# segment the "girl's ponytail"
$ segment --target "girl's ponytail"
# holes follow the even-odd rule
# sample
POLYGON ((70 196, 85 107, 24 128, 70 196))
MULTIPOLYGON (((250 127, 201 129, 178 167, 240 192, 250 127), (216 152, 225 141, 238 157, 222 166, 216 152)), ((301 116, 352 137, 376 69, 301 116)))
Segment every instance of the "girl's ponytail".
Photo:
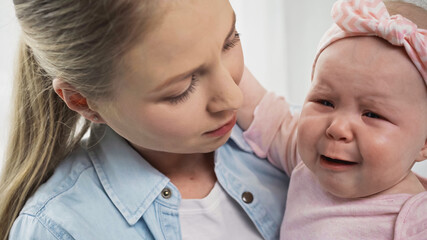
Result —
POLYGON ((38 63, 29 47, 21 40, 19 51, 18 64, 15 75, 14 87, 13 118, 9 143, 6 153, 6 158, 0 183, 0 239, 6 240, 13 223, 26 201, 35 191, 39 186, 49 178, 58 164, 76 145, 86 131, 89 125, 87 121, 78 128, 79 115, 68 108, 64 102, 57 96, 52 87, 52 81, 38 63))
POLYGON ((119 78, 123 56, 132 45, 141 39, 143 34, 151 23, 153 14, 162 15, 156 12, 158 1, 108 0, 89 1, 85 0, 62 1, 42 0, 14 1, 17 18, 23 31, 14 86, 14 94, 13 119, 5 163, 0 181, 0 240, 7 239, 12 225, 27 200, 36 190, 43 183, 51 176, 55 168, 75 147, 89 127, 90 123, 68 108, 54 91, 52 85, 53 77, 59 77, 71 85, 84 96, 90 96, 91 100, 113 99, 113 79, 119 78))

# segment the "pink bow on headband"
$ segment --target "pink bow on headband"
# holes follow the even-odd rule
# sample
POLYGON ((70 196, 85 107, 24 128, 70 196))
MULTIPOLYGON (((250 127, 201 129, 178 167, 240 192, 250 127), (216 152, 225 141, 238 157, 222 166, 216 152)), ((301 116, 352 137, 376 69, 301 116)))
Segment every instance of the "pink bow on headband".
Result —
POLYGON ((333 5, 332 14, 335 23, 325 34, 320 41, 318 52, 314 62, 313 71, 318 58, 321 52, 332 43, 340 39, 355 36, 378 36, 397 46, 403 46, 410 58, 421 74, 427 85, 427 30, 419 29, 414 23, 400 15, 396 15, 390 16, 384 4, 381 0, 339 0, 333 5))

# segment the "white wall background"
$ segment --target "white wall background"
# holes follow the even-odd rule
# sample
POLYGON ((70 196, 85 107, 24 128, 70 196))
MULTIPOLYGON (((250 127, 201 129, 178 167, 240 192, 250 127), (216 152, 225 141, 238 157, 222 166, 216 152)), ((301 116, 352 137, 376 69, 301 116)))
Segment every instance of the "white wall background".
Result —
MULTIPOLYGON (((331 23, 329 13, 334 0, 230 0, 236 12, 237 18, 237 27, 241 35, 246 64, 252 72, 267 89, 285 96, 291 103, 302 104, 309 87, 312 63, 316 50, 317 44, 321 36, 331 23)), ((12 0, 1 0, 0 5, 0 156, 4 155, 4 149, 7 139, 13 68, 19 33, 19 27, 15 19, 12 0)), ((423 163, 416 164, 413 170, 427 177, 427 160, 423 163)), ((0 167, 1 169, 3 157, 0 157, 0 167)))
POLYGON ((9 129, 8 125, 9 123, 9 117, 11 98, 13 68, 18 37, 20 29, 15 19, 12 0, 0 0, 0 168, 1 168, 3 159, 5 146, 7 141, 7 137, 9 129))

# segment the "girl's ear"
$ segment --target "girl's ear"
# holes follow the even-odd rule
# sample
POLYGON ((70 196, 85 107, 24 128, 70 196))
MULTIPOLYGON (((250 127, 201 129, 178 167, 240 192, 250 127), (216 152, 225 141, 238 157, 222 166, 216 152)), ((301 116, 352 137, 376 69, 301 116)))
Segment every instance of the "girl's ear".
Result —
POLYGON ((425 143, 422 149, 421 149, 419 154, 416 160, 416 162, 421 162, 427 159, 427 138, 425 142, 425 143))
POLYGON ((76 90, 73 86, 59 78, 55 78, 52 83, 54 90, 58 95, 66 104, 70 109, 78 113, 85 118, 95 123, 106 123, 97 112, 91 109, 87 102, 87 99, 76 90))

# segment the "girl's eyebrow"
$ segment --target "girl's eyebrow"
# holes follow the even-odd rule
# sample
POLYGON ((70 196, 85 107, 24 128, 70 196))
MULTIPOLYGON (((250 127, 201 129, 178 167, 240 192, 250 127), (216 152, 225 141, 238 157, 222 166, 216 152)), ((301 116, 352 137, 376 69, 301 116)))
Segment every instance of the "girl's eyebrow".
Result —
MULTIPOLYGON (((169 78, 162 84, 155 89, 154 91, 157 91, 175 82, 179 82, 180 81, 188 78, 192 73, 197 71, 203 68, 203 65, 202 65, 195 68, 185 72, 169 78)), ((236 15, 234 11, 233 12, 233 19, 231 27, 224 41, 225 42, 230 38, 235 31, 236 17, 236 15)))

